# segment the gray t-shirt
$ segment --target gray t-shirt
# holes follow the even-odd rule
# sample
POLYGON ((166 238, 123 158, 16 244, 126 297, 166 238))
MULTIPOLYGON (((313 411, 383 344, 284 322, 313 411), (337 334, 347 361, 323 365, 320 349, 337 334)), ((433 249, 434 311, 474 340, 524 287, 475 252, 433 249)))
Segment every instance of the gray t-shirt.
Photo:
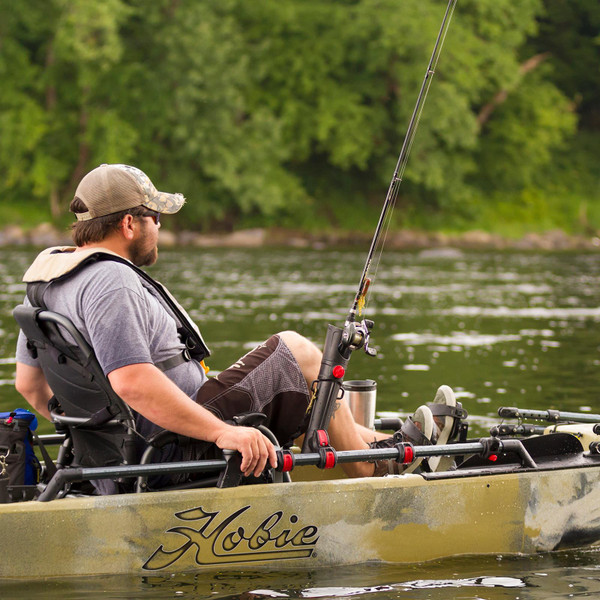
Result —
MULTIPOLYGON (((73 276, 52 284, 43 295, 47 308, 67 316, 81 332, 92 347, 105 374, 124 366, 140 363, 155 363, 166 360, 183 351, 184 347, 177 334, 177 323, 174 317, 158 300, 158 292, 148 283, 144 281, 129 267, 121 263, 109 261, 100 261, 84 268, 73 276)), ((188 361, 168 370, 164 373, 192 399, 207 379, 202 367, 197 361, 188 361)), ((16 360, 32 366, 40 366, 27 350, 24 335, 20 332, 17 347, 16 360)))

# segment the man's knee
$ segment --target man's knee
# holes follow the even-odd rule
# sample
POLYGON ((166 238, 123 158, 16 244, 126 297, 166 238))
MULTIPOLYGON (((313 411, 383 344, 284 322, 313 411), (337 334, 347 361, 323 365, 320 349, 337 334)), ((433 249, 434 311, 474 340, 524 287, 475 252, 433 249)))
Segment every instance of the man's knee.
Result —
POLYGON ((309 340, 295 331, 288 330, 278 333, 279 337, 283 340, 301 366, 311 366, 320 364, 321 358, 321 351, 309 340))

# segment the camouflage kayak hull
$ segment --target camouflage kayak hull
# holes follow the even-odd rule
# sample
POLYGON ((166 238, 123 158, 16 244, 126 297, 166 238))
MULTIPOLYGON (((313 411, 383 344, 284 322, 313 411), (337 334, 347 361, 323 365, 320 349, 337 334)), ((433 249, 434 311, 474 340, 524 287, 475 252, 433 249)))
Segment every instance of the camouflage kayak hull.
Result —
POLYGON ((600 540, 600 465, 591 458, 576 467, 432 479, 413 474, 381 478, 346 480, 312 481, 238 487, 64 499, 48 502, 28 502, 0 505, 0 522, 4 551, 0 567, 0 577, 56 577, 107 574, 133 574, 148 575, 190 571, 259 568, 280 569, 311 568, 372 562, 411 563, 464 554, 526 554, 597 544, 600 540))

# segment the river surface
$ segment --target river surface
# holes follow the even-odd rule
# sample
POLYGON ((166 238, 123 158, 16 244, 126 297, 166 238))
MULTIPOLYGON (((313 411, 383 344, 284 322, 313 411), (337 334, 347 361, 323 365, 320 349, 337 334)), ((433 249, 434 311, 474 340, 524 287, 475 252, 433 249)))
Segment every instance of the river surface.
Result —
MULTIPOLYGON (((379 350, 376 359, 357 351, 351 360, 346 379, 374 378, 378 385, 377 410, 380 415, 395 413, 410 414, 417 406, 432 399, 439 384, 450 384, 469 413, 470 434, 483 436, 496 420, 498 406, 512 406, 600 413, 600 254, 437 251, 384 253, 371 292, 365 315, 375 321, 371 344, 379 350)), ((19 583, 0 582, 0 598, 140 598, 363 598, 367 600, 400 599, 534 599, 600 597, 600 551, 592 549, 526 557, 503 556, 458 558, 407 566, 360 566, 332 570, 223 573, 146 578, 110 577, 19 583)), ((216 371, 227 367, 256 343, 279 330, 296 329, 321 346, 328 321, 341 326, 355 294, 366 251, 269 249, 245 250, 212 249, 208 250, 164 251, 150 273, 167 285, 199 324, 213 352, 209 367, 216 371)), ((25 294, 20 277, 37 252, 32 249, 0 249, 0 411, 25 405, 13 389, 16 330, 10 312, 25 294)), ((42 434, 53 431, 49 423, 41 425, 42 434)), ((29 558, 23 557, 24 573, 29 558)))

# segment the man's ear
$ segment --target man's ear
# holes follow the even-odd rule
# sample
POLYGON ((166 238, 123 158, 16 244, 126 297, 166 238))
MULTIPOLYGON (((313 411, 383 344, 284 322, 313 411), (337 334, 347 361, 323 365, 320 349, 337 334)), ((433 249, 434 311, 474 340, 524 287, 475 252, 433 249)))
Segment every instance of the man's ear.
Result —
POLYGON ((123 218, 120 224, 119 230, 122 234, 127 240, 132 240, 134 236, 135 219, 132 215, 128 214, 123 217, 123 218))

